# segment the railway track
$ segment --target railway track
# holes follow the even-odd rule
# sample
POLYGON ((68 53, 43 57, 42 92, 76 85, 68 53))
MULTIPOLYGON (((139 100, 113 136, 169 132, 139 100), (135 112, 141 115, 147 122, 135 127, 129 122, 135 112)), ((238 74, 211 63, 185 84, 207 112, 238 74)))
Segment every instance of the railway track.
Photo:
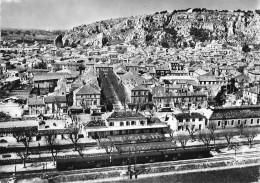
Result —
MULTIPOLYGON (((219 156, 208 158, 199 159, 185 160, 174 161, 160 162, 153 163, 139 164, 136 165, 137 167, 152 168, 167 166, 177 166, 194 164, 205 163, 223 162, 232 161, 236 161, 237 159, 244 158, 242 159, 259 158, 260 160, 260 153, 258 152, 248 152, 250 153, 243 154, 239 154, 236 156, 232 155, 221 157, 223 156, 219 156)), ((19 178, 28 178, 39 177, 43 178, 60 176, 65 175, 72 175, 88 173, 103 172, 127 170, 128 166, 129 165, 124 165, 126 166, 121 166, 105 167, 101 168, 85 169, 78 170, 62 171, 58 171, 55 169, 42 170, 30 171, 16 172, 16 177, 19 178)), ((0 173, 0 179, 12 177, 14 173, 15 172, 10 172, 6 173, 0 173)))

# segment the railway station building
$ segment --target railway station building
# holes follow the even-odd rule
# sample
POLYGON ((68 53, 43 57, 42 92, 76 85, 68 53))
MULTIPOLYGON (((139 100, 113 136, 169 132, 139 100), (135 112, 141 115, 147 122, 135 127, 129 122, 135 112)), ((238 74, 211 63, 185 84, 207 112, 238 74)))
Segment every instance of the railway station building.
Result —
POLYGON ((164 130, 168 127, 166 123, 159 122, 151 123, 148 122, 146 117, 140 113, 135 111, 115 111, 111 113, 111 114, 106 120, 91 121, 83 124, 86 134, 89 137, 98 135, 104 138, 105 137, 117 135, 143 134, 146 133, 164 133, 164 130))

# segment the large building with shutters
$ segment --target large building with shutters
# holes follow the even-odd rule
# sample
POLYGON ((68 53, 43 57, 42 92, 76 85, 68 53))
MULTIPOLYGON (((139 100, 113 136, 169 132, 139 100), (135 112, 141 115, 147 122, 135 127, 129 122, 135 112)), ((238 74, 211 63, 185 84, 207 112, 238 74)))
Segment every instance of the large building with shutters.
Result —
POLYGON ((225 107, 217 108, 213 109, 213 112, 210 118, 209 117, 209 122, 215 124, 217 128, 234 128, 239 125, 254 126, 259 126, 260 124, 260 106, 258 105, 253 105, 249 106, 243 106, 225 107))

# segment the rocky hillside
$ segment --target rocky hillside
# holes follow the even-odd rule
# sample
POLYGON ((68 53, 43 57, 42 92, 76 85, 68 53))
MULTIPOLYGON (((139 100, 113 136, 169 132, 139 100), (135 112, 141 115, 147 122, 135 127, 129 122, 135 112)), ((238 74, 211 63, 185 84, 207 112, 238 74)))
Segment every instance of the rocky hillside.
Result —
POLYGON ((204 42, 215 39, 220 40, 224 43, 227 43, 232 45, 255 44, 259 44, 260 28, 260 17, 259 12, 254 12, 250 11, 246 12, 242 11, 236 11, 232 12, 228 11, 217 11, 202 9, 194 9, 192 10, 182 10, 170 12, 165 11, 151 15, 146 15, 124 18, 113 19, 101 21, 86 25, 75 27, 64 35, 62 40, 64 45, 76 46, 78 44, 84 46, 97 47, 101 47, 105 45, 110 45, 124 43, 132 44, 137 46, 140 45, 144 46, 151 45, 167 47, 184 47, 193 46, 198 42, 204 42))

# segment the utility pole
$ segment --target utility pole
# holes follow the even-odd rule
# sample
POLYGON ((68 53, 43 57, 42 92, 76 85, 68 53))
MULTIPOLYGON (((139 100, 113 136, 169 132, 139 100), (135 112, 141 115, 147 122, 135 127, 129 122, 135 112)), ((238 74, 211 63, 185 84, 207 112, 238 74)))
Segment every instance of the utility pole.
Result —
POLYGON ((129 148, 129 163, 128 170, 130 178, 131 179, 132 179, 132 175, 131 164, 131 155, 130 146, 129 148))
POLYGON ((134 167, 135 179, 137 179, 137 175, 136 162, 136 158, 137 160, 136 155, 136 151, 135 154, 135 162, 134 167))

